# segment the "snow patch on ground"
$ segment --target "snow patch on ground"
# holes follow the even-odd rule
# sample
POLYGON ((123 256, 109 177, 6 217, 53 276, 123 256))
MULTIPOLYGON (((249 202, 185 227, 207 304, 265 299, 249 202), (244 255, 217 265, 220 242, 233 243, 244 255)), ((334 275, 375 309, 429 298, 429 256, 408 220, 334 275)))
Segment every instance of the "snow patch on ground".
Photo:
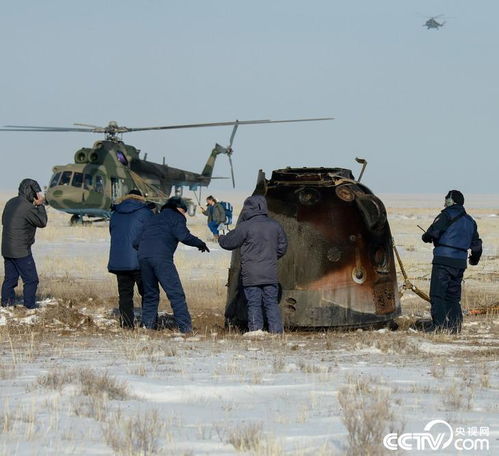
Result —
MULTIPOLYGON (((38 455, 93 454, 114 454, 105 428, 118 416, 124 429, 128 420, 156 413, 164 428, 153 438, 160 454, 230 455, 241 454, 228 438, 236 429, 259 428, 262 445, 275 445, 275 452, 254 454, 344 454, 349 437, 337 397, 347 385, 364 385, 365 394, 388 392, 390 406, 395 415, 393 425, 404 428, 405 432, 421 432, 430 419, 445 419, 454 427, 481 426, 490 428, 491 455, 499 437, 499 411, 497 403, 499 373, 497 357, 479 358, 482 349, 498 348, 497 338, 488 338, 488 347, 482 346, 482 339, 497 333, 497 320, 468 321, 463 335, 456 337, 431 336, 407 331, 357 331, 349 333, 288 333, 282 338, 246 339, 238 335, 204 334, 188 337, 172 332, 121 331, 109 313, 88 306, 78 310, 68 309, 58 322, 50 320, 56 329, 71 329, 72 335, 65 338, 47 336, 33 347, 15 347, 0 351, 0 421, 9 418, 8 431, 1 435, 0 454, 29 455, 36 446, 38 455), (79 373, 90 371, 97 376, 107 376, 127 388, 127 397, 113 399, 85 392, 78 384, 79 373), (109 328, 88 336, 78 328, 109 328)), ((13 307, 0 309, 1 321, 36 325, 35 317, 47 321, 60 303, 47 300, 36 312, 13 307)), ((442 450, 439 454, 453 454, 453 450, 442 450)))

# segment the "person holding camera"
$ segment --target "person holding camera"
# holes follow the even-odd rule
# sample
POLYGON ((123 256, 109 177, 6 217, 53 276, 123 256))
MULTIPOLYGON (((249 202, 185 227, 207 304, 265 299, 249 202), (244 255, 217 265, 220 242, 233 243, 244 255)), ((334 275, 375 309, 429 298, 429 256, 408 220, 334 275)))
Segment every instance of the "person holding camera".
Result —
POLYGON ((36 293, 39 281, 35 263, 32 255, 31 248, 35 241, 36 228, 44 228, 47 224, 47 214, 44 206, 45 200, 39 184, 34 179, 25 179, 20 183, 18 196, 9 200, 5 206, 2 216, 3 231, 2 236, 2 255, 4 259, 4 265, 5 277, 2 285, 1 296, 1 306, 15 305, 15 291, 20 276, 23 281, 23 288, 24 306, 29 309, 37 308, 36 299, 36 293))
POLYGON ((461 285, 468 260, 470 265, 478 265, 482 252, 482 242, 479 236, 475 220, 465 212, 463 194, 457 190, 450 190, 445 197, 445 207, 422 236, 423 243, 434 243, 430 291, 432 324, 424 329, 428 332, 445 330, 455 334, 460 332, 463 318, 460 302, 461 298, 461 285), (472 252, 468 258, 468 251, 472 252))

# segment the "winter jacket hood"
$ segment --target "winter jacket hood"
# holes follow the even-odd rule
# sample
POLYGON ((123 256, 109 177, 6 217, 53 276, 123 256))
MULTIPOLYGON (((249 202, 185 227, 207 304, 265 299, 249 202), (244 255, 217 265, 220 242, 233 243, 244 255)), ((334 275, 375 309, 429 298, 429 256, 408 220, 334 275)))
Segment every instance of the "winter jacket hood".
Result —
POLYGON ((36 197, 36 194, 41 191, 39 184, 35 180, 27 178, 22 181, 19 186, 18 193, 19 196, 25 199, 29 202, 32 203, 36 197))
POLYGON ((122 202, 115 206, 111 218, 109 227, 111 236, 111 243, 108 270, 113 272, 138 270, 140 267, 138 261, 137 251, 133 246, 133 242, 142 230, 145 222, 154 215, 141 196, 133 195, 127 195, 122 202))
POLYGON ((287 237, 281 225, 267 215, 267 204, 264 196, 256 195, 250 197, 245 200, 242 212, 236 228, 225 235, 219 237, 219 245, 226 250, 240 249, 241 272, 242 282, 244 287, 278 283, 278 273, 277 260, 284 255, 287 249, 287 237))
POLYGON ((144 198, 140 196, 136 195, 127 195, 120 203, 114 206, 114 211, 118 213, 125 214, 130 214, 139 210, 143 209, 146 204, 144 198))
POLYGON ((268 215, 268 211, 267 204, 265 197, 261 195, 255 195, 247 198, 244 202, 241 218, 242 221, 245 221, 259 215, 268 215))

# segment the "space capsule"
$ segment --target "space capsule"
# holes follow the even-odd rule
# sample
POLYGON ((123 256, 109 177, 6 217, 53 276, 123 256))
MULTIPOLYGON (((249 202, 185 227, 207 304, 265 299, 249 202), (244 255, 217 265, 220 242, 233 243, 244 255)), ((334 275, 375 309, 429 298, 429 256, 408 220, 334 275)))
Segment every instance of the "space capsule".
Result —
MULTIPOLYGON (((379 326, 390 322, 400 314, 400 304, 390 228, 384 203, 353 176, 351 170, 340 168, 305 168, 282 168, 273 172, 269 181, 260 170, 254 194, 262 194, 266 198, 270 216, 281 223, 287 235, 289 244, 287 253, 279 262, 280 298, 279 303, 285 327, 299 329, 346 328, 379 326)), ((247 327, 247 307, 240 278, 239 250, 232 253, 225 313, 226 323, 243 329, 247 327)))

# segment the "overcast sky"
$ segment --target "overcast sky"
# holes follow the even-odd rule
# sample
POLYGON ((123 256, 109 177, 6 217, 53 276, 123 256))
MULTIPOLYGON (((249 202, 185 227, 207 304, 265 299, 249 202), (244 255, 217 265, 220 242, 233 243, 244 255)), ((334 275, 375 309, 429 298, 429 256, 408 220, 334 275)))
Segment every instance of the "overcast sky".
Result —
MULTIPOLYGON (((251 189, 259 168, 270 171, 285 166, 346 166, 358 172, 355 156, 365 157, 369 164, 363 181, 375 192, 408 193, 444 193, 452 187, 467 193, 498 193, 499 59, 499 4, 498 0, 406 1, 395 0, 327 1, 134 0, 37 1, 3 0, 0 18, 1 66, 0 125, 11 124, 71 126, 74 121, 102 125, 111 120, 130 127, 247 119, 335 116, 335 121, 317 123, 240 127, 233 146, 238 189, 251 189), (444 14, 445 26, 438 31, 424 29, 425 16, 444 14)), ((23 177, 33 177, 46 185, 53 165, 70 163, 77 148, 90 145, 101 136, 83 133, 0 133, 0 189, 14 189, 23 177)), ((165 155, 169 165, 200 172, 215 142, 226 144, 232 128, 221 128, 127 134, 124 140, 148 153, 148 159, 160 162, 165 155)), ((228 162, 220 158, 214 175, 229 176, 228 162)), ((229 188, 229 181, 217 181, 215 188, 229 188)))

